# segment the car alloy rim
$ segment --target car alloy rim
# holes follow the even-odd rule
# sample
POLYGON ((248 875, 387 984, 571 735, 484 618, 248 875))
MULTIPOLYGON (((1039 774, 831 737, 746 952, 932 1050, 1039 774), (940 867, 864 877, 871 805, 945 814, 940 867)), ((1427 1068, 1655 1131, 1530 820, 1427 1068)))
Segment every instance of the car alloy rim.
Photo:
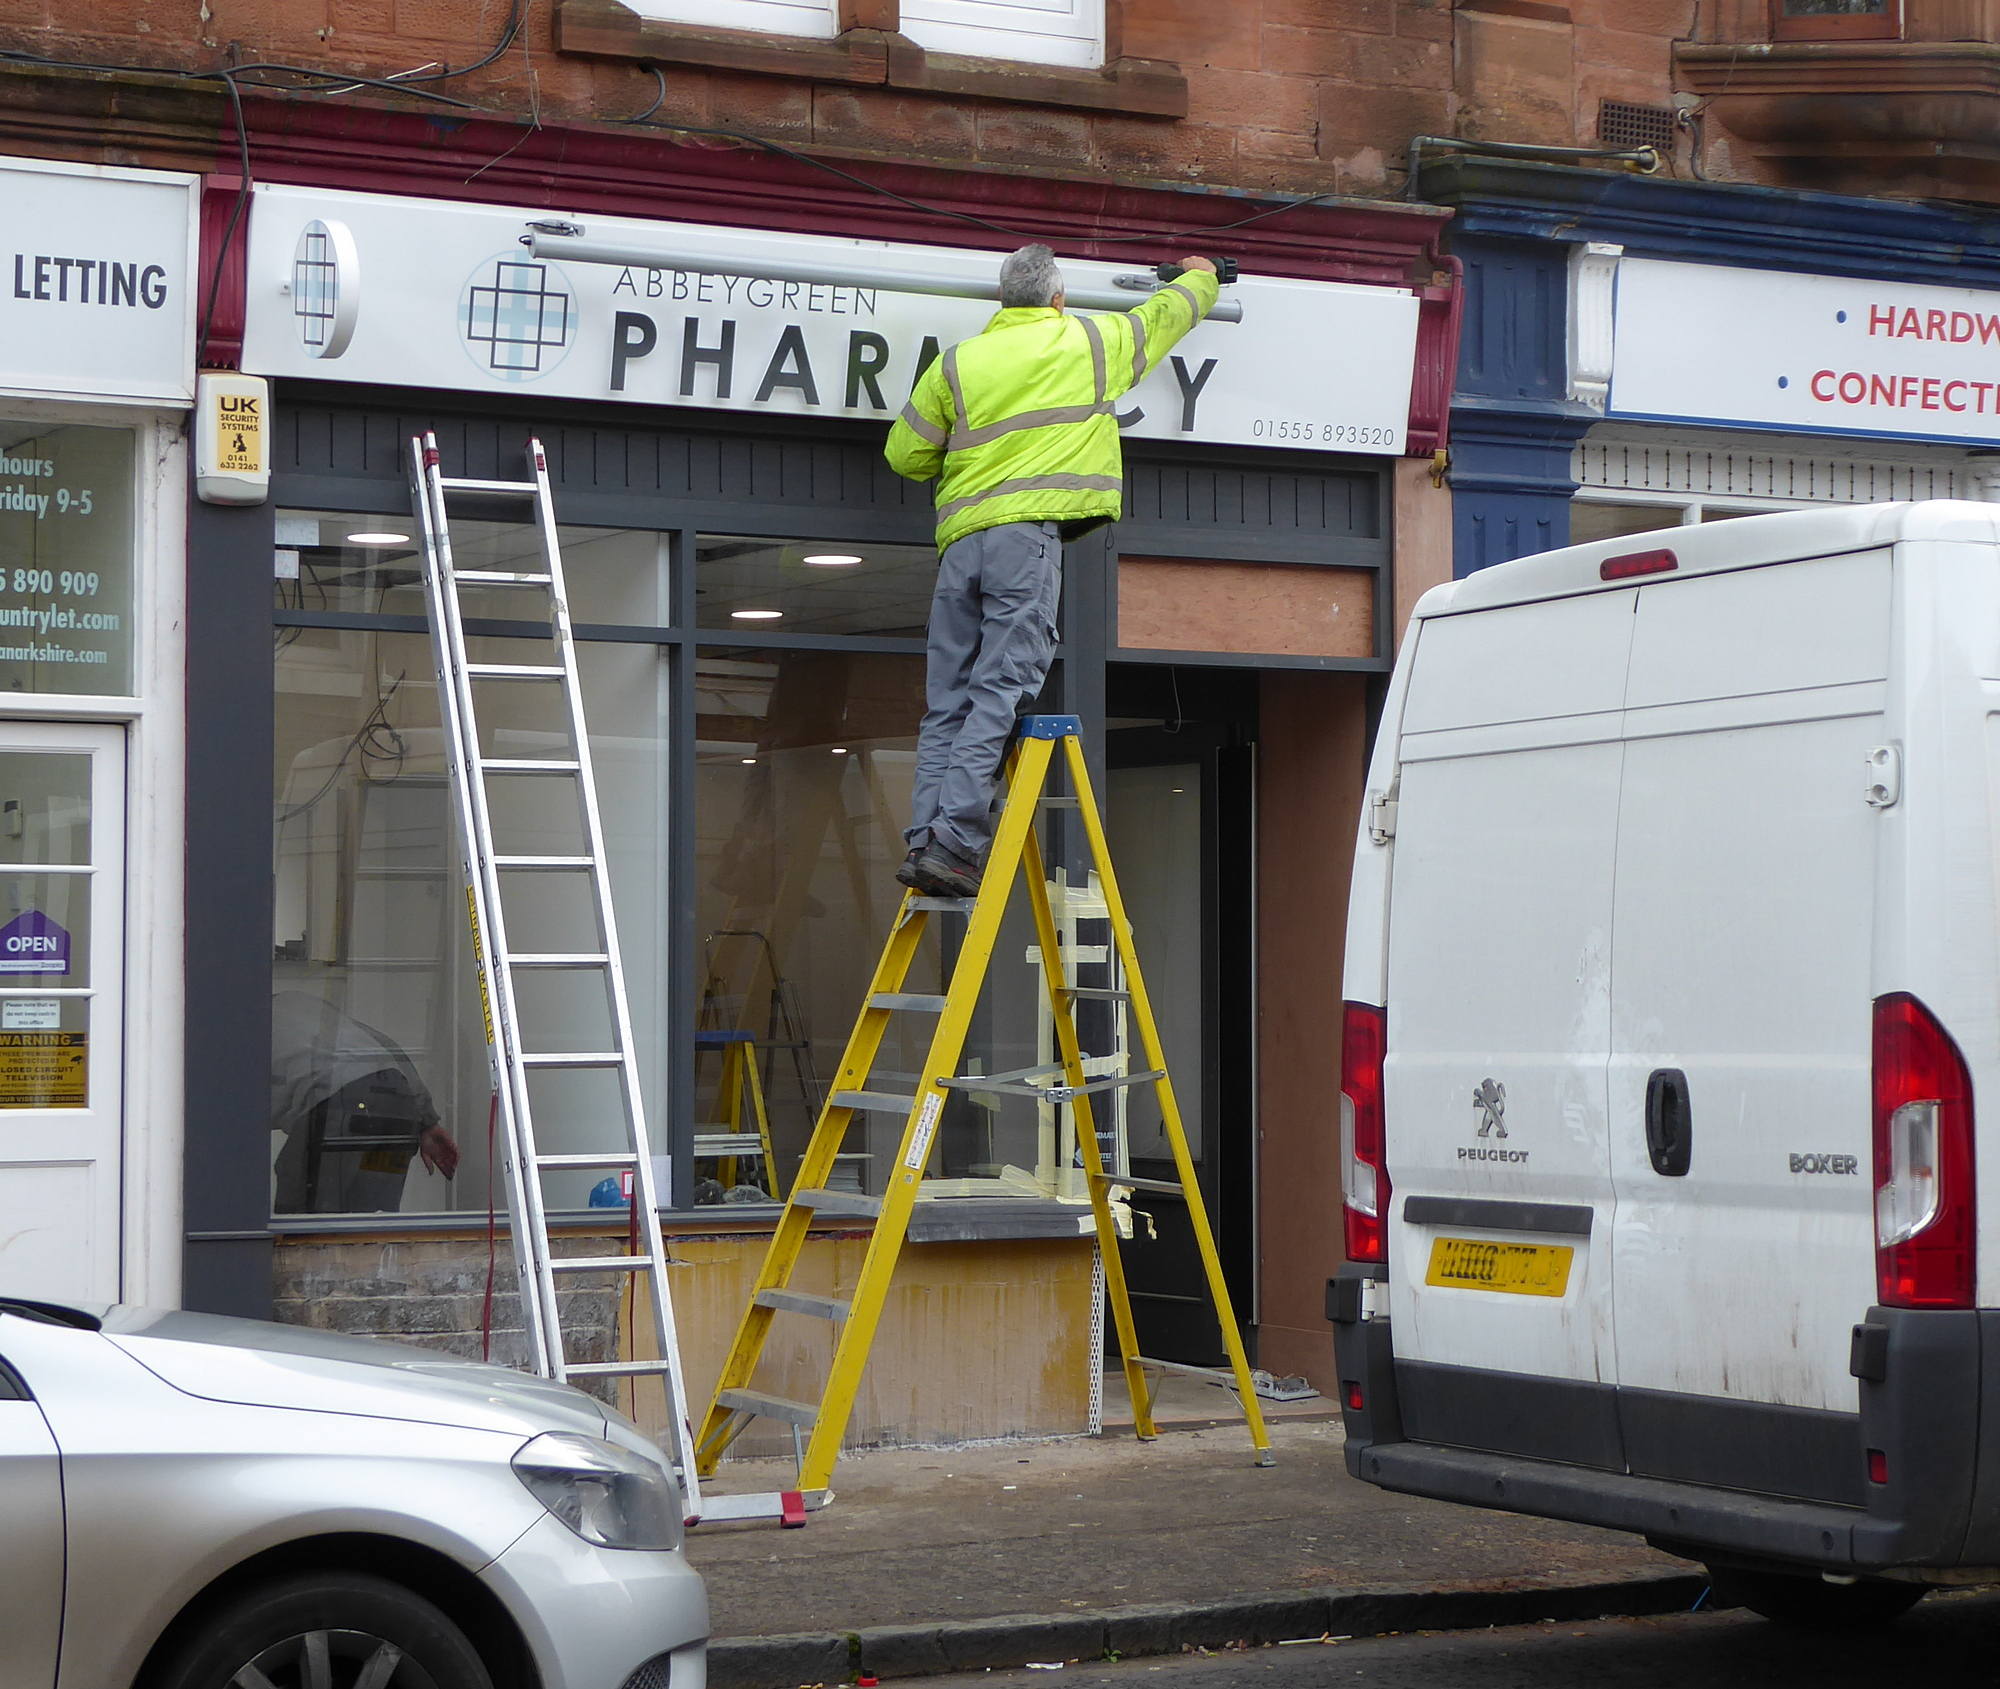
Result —
POLYGON ((371 1633, 347 1629, 319 1629, 292 1636, 263 1650, 228 1679, 231 1689, 437 1689, 434 1677, 397 1645, 371 1633))

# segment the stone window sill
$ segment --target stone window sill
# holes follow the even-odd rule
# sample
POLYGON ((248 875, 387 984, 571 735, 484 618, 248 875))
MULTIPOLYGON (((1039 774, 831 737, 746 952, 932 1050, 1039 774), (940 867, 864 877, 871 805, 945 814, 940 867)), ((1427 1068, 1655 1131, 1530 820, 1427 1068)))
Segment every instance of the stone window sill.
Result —
POLYGON ((555 18, 556 44, 564 52, 695 68, 785 76, 809 80, 1139 116, 1178 118, 1187 115, 1187 81, 1176 64, 1118 57, 1100 72, 930 53, 898 33, 856 27, 830 40, 799 39, 744 31, 704 30, 642 18, 618 0, 558 0, 555 18))

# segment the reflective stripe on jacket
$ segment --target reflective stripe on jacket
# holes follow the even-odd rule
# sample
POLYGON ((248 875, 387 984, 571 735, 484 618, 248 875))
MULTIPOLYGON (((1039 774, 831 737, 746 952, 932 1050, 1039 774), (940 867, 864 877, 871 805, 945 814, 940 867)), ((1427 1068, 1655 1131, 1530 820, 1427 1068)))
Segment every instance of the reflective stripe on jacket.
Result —
POLYGON ((1205 272, 1190 271, 1129 312, 1072 316, 1049 307, 1001 309, 979 335, 952 346, 926 369, 886 442, 885 457, 897 474, 919 481, 936 480, 938 549, 977 529, 1021 521, 1058 521, 1069 536, 1122 514, 1123 461, 1113 402, 1152 370, 1215 303, 1218 282, 1205 272))

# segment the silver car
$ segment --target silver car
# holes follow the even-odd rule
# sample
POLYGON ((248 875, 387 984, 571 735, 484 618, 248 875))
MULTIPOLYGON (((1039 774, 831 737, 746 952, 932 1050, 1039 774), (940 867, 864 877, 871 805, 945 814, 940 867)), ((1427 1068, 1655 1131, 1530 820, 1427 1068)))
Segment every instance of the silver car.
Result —
POLYGON ((248 1321, 120 1307, 80 1309, 0 1299, 0 1689, 705 1689, 705 1588, 680 1551, 682 1496, 662 1454, 626 1419, 569 1387, 407 1346, 248 1321))

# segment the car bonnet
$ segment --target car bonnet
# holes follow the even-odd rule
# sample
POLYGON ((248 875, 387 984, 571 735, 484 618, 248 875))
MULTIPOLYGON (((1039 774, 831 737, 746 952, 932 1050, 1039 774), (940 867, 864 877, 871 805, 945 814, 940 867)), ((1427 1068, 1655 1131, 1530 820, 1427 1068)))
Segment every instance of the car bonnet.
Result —
POLYGON ((361 1415, 532 1435, 554 1429, 603 1438, 610 1424, 594 1400, 563 1384, 409 1345, 300 1327, 184 1312, 122 1307, 103 1311, 103 1336, 175 1389, 200 1398, 248 1405, 361 1415))

